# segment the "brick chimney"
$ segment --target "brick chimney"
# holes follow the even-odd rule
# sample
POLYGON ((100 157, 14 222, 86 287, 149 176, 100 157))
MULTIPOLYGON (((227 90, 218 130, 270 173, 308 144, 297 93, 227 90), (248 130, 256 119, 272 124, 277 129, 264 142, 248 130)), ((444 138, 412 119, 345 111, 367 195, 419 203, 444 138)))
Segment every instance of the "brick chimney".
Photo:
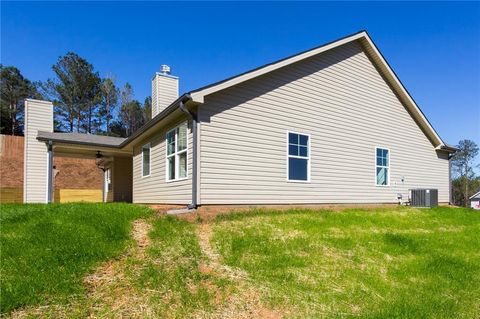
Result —
POLYGON ((179 81, 178 77, 170 75, 170 67, 167 65, 161 65, 161 71, 156 73, 152 80, 152 118, 153 118, 160 113, 174 101, 178 98, 179 92, 179 81))

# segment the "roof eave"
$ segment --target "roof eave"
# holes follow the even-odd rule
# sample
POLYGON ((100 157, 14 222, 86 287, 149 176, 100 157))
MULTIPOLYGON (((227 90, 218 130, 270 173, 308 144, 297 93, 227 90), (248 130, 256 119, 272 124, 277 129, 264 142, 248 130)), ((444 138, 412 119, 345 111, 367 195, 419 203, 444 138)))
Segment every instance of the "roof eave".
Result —
POLYGON ((146 123, 118 146, 121 148, 124 148, 148 130, 165 118, 176 110, 179 106, 181 102, 186 102, 193 99, 192 98, 189 93, 185 93, 178 98, 162 111, 153 118, 146 123))
POLYGON ((446 144, 444 144, 437 146, 436 149, 439 150, 445 151, 449 153, 456 153, 458 150, 458 148, 451 146, 450 146, 446 144))
POLYGON ((403 101, 411 112, 415 113, 415 119, 419 120, 421 127, 427 130, 427 134, 435 147, 441 147, 447 144, 444 142, 430 123, 421 109, 412 97, 399 78, 393 69, 384 57, 366 31, 365 34, 360 41, 365 48, 371 50, 370 54, 372 54, 379 60, 375 62, 382 72, 382 73, 393 85, 394 90, 399 94, 403 101))
POLYGON ((58 143, 71 144, 79 145, 96 147, 109 148, 116 149, 120 149, 120 143, 119 145, 115 145, 99 143, 95 143, 79 141, 62 139, 56 138, 47 137, 37 136, 37 140, 46 142, 50 141, 58 143))
POLYGON ((375 57, 374 63, 378 65, 380 70, 393 85, 395 92, 400 95, 403 103, 407 106, 408 110, 414 114, 414 118, 418 121, 420 126, 431 141, 434 147, 442 149, 446 144, 440 137, 409 93, 394 71, 378 49, 366 31, 359 32, 315 48, 257 68, 227 79, 198 89, 190 92, 192 100, 198 103, 204 103, 204 97, 237 84, 262 75, 290 64, 324 52, 350 42, 359 40, 362 45, 375 57))
POLYGON ((475 197, 480 196, 480 191, 474 194, 470 197, 468 198, 470 199, 477 198, 475 197))
POLYGON ((256 68, 218 82, 197 89, 190 92, 193 101, 200 103, 203 103, 204 97, 211 94, 237 84, 262 75, 271 72, 280 68, 326 51, 336 47, 369 35, 363 29, 362 31, 355 33, 334 41, 325 44, 318 47, 301 52, 296 54, 256 68))

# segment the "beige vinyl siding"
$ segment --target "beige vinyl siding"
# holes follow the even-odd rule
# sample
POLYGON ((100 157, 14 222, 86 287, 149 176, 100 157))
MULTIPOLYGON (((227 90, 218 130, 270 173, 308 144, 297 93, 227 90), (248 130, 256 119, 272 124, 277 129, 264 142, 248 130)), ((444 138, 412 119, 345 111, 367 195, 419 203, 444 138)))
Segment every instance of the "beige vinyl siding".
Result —
POLYGON ((363 51, 358 42, 353 42, 205 97, 205 104, 200 107, 201 133, 201 177, 201 204, 350 203, 394 203, 399 192, 407 199, 409 188, 430 187, 439 189, 439 201, 448 203, 448 157, 446 153, 437 153, 433 146, 363 51), (287 183, 287 130, 311 135, 311 183, 287 183), (390 152, 390 187, 375 186, 375 147, 389 148, 390 152))
POLYGON ((38 131, 42 131, 53 132, 53 105, 49 102, 29 99, 25 101, 25 134, 24 189, 24 202, 29 203, 47 203, 48 157, 47 148, 46 143, 36 140, 38 131))
POLYGON ((167 107, 174 101, 178 98, 178 92, 179 88, 178 83, 178 78, 168 75, 160 74, 156 74, 156 75, 152 83, 152 117, 154 117, 161 112, 167 107))
POLYGON ((143 141, 134 147, 133 168, 133 202, 138 203, 177 204, 187 204, 191 203, 191 192, 192 188, 191 184, 192 164, 192 139, 191 122, 188 123, 188 128, 187 147, 188 151, 187 160, 187 179, 166 182, 166 155, 165 138, 167 132, 188 119, 183 116, 182 118, 165 124, 162 129, 156 132, 154 136, 143 141), (142 155, 141 150, 143 145, 151 142, 150 159, 150 175, 142 178, 142 155))

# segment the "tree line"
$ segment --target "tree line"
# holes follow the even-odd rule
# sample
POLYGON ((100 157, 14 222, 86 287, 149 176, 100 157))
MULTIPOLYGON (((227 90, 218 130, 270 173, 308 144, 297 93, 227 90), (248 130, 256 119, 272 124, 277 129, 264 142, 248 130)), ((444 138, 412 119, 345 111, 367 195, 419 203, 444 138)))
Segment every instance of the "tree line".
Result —
POLYGON ((55 131, 88 133, 124 137, 129 136, 151 118, 151 98, 147 97, 143 103, 133 98, 134 92, 130 84, 126 83, 120 88, 117 84, 114 76, 110 75, 102 78, 90 62, 74 53, 70 52, 60 57, 52 67, 54 77, 42 82, 33 82, 23 76, 18 68, 11 66, 4 66, 0 64, 1 78, 0 133, 10 135, 23 135, 24 107, 24 98, 31 98, 49 100, 54 103, 54 121, 55 131))
MULTIPOLYGON (((455 205, 469 207, 469 197, 471 196, 480 190, 480 177, 475 173, 474 166, 475 160, 479 153, 479 147, 474 141, 466 139, 460 141, 456 147, 458 150, 452 159, 452 200, 455 205)), ((479 164, 476 168, 480 168, 479 164)))

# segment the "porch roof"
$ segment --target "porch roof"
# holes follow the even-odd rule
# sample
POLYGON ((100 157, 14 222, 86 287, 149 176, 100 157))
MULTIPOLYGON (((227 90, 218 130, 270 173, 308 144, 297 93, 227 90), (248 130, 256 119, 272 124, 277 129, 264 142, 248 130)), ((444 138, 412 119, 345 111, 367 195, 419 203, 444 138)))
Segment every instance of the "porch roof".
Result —
POLYGON ((116 148, 120 148, 121 143, 126 140, 125 138, 106 136, 89 134, 77 133, 46 132, 42 131, 38 131, 37 139, 41 141, 48 141, 65 143, 72 144, 78 144, 88 146, 103 147, 116 148))

